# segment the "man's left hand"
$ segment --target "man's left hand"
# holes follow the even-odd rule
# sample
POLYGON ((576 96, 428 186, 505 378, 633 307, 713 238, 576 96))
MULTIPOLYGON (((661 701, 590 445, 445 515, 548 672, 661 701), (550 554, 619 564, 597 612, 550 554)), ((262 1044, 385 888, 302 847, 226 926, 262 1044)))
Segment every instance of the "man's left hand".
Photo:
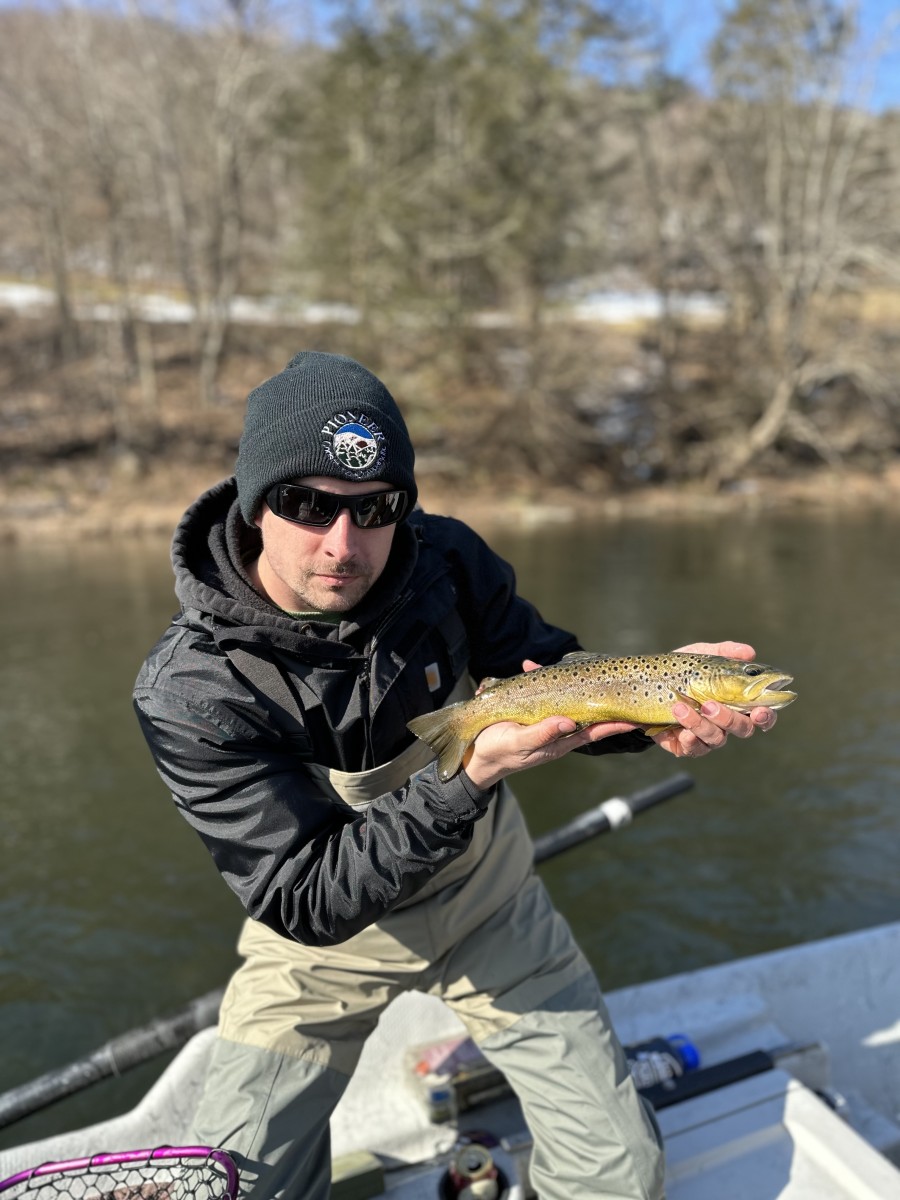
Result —
MULTIPOLYGON (((682 702, 673 705, 673 713, 680 727, 666 730, 653 736, 653 740, 664 750, 678 757, 698 758, 724 745, 729 735, 747 739, 758 729, 762 732, 770 730, 776 722, 777 714, 771 708, 759 707, 744 715, 714 701, 705 701, 699 711, 682 702)), ((717 643, 698 643, 682 647, 677 651, 720 655, 749 661, 755 658, 755 650, 747 644, 728 641, 717 643)))

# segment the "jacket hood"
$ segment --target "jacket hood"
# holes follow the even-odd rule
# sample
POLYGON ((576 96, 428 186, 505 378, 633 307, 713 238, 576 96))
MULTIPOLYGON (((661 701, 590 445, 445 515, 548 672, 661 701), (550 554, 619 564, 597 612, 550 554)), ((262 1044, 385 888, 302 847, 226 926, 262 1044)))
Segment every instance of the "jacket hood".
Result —
POLYGON ((233 476, 211 487, 188 508, 175 531, 171 549, 176 594, 183 610, 201 614, 216 627, 216 641, 224 637, 246 643, 264 643, 297 652, 305 643, 310 650, 326 641, 333 656, 340 643, 349 643, 346 649, 394 603, 409 581, 418 557, 418 538, 415 525, 409 521, 397 525, 393 546, 385 571, 360 604, 338 624, 300 620, 285 613, 260 595, 252 585, 245 567, 261 553, 262 541, 258 528, 246 524, 238 503, 236 481, 233 476))

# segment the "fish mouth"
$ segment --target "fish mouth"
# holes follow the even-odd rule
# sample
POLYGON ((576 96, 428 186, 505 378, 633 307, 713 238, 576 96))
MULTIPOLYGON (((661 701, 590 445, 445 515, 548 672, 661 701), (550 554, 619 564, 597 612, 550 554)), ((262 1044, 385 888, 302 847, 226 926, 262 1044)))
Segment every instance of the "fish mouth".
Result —
POLYGON ((778 692, 787 690, 788 686, 793 682, 793 676, 784 676, 774 680, 766 685, 762 692, 778 692))
POLYGON ((793 676, 783 675, 775 678, 759 691, 754 699, 753 703, 762 706, 769 707, 776 711, 792 703, 796 698, 796 693, 788 689, 793 680, 793 676))

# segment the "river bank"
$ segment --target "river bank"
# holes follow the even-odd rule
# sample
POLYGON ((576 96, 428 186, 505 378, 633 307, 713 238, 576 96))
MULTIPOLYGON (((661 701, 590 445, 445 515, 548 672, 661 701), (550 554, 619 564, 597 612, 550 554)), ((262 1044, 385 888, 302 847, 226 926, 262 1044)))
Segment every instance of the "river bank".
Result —
MULTIPOLYGON (((594 519, 607 521, 639 517, 672 518, 779 511, 884 508, 900 510, 900 465, 875 475, 824 470, 793 479, 750 478, 732 491, 713 493, 696 486, 649 488, 589 495, 575 487, 507 490, 501 493, 484 488, 473 490, 419 477, 420 501, 428 510, 456 516, 481 529, 512 527, 521 530, 594 519)), ((228 474, 219 461, 188 466, 157 464, 144 469, 126 458, 109 463, 86 465, 53 464, 40 475, 0 480, 0 542, 20 544, 114 537, 169 535, 187 506, 206 488, 228 474)))
POLYGON ((536 528, 580 521, 871 506, 900 506, 900 447, 892 425, 871 424, 884 410, 839 387, 818 405, 842 436, 820 429, 822 443, 841 447, 843 471, 800 453, 796 446, 759 455, 730 489, 714 493, 699 482, 741 434, 741 419, 705 421, 703 407, 720 397, 722 412, 731 412, 728 373, 709 328, 691 325, 682 330, 682 361, 665 404, 657 391, 662 360, 646 327, 578 322, 551 326, 540 362, 546 378, 529 392, 509 365, 524 362, 521 330, 472 329, 451 351, 432 330, 400 330, 387 351, 366 332, 345 327, 234 326, 219 373, 214 404, 203 406, 187 338, 180 326, 152 326, 148 368, 139 378, 117 376, 99 323, 81 326, 82 351, 75 359, 59 362, 53 321, 0 316, 0 544, 168 534, 198 493, 230 473, 241 433, 247 393, 305 343, 370 361, 392 383, 418 449, 417 476, 424 506, 468 520, 477 528, 536 528), (659 479, 696 481, 641 487, 636 458, 659 479), (539 461, 554 485, 536 481, 524 472, 539 461))

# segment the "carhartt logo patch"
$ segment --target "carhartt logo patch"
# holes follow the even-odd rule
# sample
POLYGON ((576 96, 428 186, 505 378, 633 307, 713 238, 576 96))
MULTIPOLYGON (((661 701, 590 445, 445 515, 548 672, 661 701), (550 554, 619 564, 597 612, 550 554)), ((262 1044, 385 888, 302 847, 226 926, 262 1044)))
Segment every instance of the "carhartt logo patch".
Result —
POLYGON ((328 458, 346 471, 362 479, 375 477, 385 462, 386 454, 383 431, 371 418, 351 412, 337 414, 322 428, 323 448, 328 458))
POLYGON ((425 671, 426 681, 430 692, 435 692, 440 688, 441 682, 440 670, 437 663, 433 663, 426 666, 425 671))

